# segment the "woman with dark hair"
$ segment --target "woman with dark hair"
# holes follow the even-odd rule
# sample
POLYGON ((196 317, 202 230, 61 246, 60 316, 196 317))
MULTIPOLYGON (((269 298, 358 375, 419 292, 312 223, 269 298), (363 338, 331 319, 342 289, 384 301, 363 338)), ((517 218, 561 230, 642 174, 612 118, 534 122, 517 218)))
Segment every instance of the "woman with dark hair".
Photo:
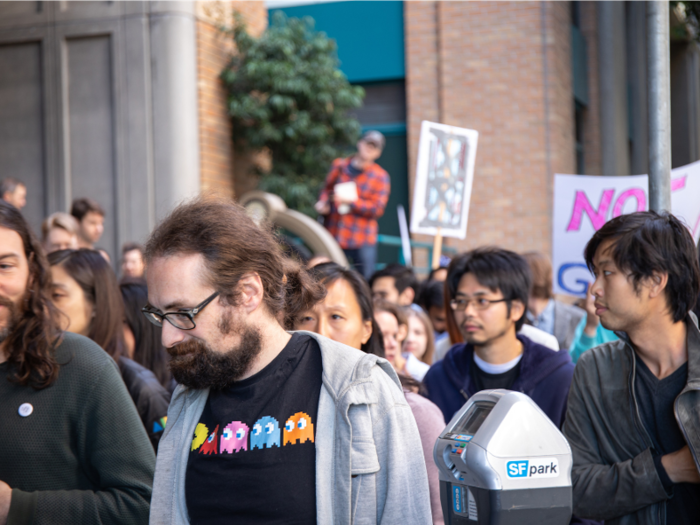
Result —
POLYGON ((326 297, 311 310, 304 313, 292 322, 288 329, 313 331, 334 340, 368 353, 384 357, 384 349, 380 331, 374 318, 370 290, 364 278, 356 271, 344 268, 336 263, 321 263, 308 271, 312 277, 326 287, 326 297))
POLYGON ((124 305, 123 339, 127 356, 144 367, 152 371, 161 384, 171 393, 176 385, 168 366, 169 357, 161 341, 162 328, 148 321, 141 310, 148 302, 148 291, 146 283, 141 278, 124 281, 119 285, 124 305))
MULTIPOLYGON (((384 340, 375 317, 369 288, 363 277, 357 271, 344 268, 335 263, 322 263, 309 270, 312 277, 325 286, 327 291, 326 297, 312 309, 302 314, 290 328, 315 332, 334 340, 376 355, 384 356, 384 340)), ((440 500, 438 471, 432 457, 434 444, 445 425, 440 409, 430 401, 417 393, 420 384, 408 376, 399 375, 405 397, 411 409, 419 431, 428 475, 433 524, 442 525, 444 521, 440 500)), ((400 343, 397 343, 397 352, 400 357, 400 343)))
POLYGON ((0 343, 0 523, 99 523, 104 524, 147 523, 155 457, 126 389, 112 360, 92 340, 60 330, 60 315, 51 302, 51 277, 44 252, 19 211, 11 205, 0 202, 0 332, 2 336, 0 343))
POLYGON ((52 299, 54 304, 63 314, 64 329, 90 338, 103 348, 118 364, 122 377, 138 411, 153 446, 156 450, 165 425, 170 396, 152 372, 127 357, 123 340, 124 307, 114 271, 97 251, 87 249, 55 251, 49 255, 53 284, 52 299))

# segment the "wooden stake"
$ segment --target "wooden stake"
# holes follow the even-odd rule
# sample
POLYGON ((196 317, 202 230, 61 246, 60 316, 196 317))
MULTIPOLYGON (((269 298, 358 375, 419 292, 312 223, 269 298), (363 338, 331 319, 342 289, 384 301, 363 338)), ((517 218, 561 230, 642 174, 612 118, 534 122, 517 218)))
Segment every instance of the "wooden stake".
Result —
MULTIPOLYGON (((438 227, 434 239, 433 249, 432 256, 432 269, 436 269, 439 268, 441 254, 442 250, 443 238, 441 232, 441 227, 438 227)), ((445 208, 445 204, 444 202, 440 204, 440 210, 438 220, 440 223, 442 222, 445 208)))

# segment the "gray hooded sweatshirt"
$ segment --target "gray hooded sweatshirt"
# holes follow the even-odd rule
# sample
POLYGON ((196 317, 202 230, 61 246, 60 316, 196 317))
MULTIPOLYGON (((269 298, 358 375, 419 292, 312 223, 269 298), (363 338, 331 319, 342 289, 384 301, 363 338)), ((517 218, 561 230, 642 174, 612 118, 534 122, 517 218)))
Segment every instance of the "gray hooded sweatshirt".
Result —
MULTIPOLYGON (((316 431, 316 499, 318 524, 358 525, 381 524, 432 524, 427 473, 417 426, 401 389, 396 373, 386 360, 351 348, 314 333, 303 332, 315 338, 321 349, 323 372, 316 431)), ((192 438, 210 391, 189 389, 179 384, 174 393, 168 412, 167 424, 159 445, 150 514, 150 525, 189 525, 185 494, 185 476, 192 438)))

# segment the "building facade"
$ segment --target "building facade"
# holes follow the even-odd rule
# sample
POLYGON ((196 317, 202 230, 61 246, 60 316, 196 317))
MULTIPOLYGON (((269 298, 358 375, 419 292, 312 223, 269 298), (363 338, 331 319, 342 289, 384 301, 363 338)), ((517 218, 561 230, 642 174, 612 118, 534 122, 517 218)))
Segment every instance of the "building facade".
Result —
MULTIPOLYGON (((426 120, 478 130, 479 138, 467 236, 465 240, 446 239, 446 243, 460 250, 493 243, 515 250, 551 250, 551 222, 554 174, 627 175, 647 173, 647 145, 645 4, 641 2, 474 2, 422 1, 403 3, 404 93, 375 102, 369 89, 367 97, 375 115, 381 113, 377 106, 405 99, 407 161, 405 173, 390 171, 394 190, 405 181, 408 188, 407 202, 411 202, 421 121, 426 120)), ((337 39, 341 66, 351 82, 360 82, 362 68, 372 69, 366 43, 375 43, 375 53, 382 54, 383 28, 396 24, 396 12, 372 10, 372 2, 320 2, 268 1, 269 10, 282 9, 290 16, 311 16, 317 18, 317 27, 337 39), (367 22, 353 23, 347 12, 353 8, 367 22)), ((672 41, 671 59, 673 167, 699 160, 697 124, 700 99, 697 43, 685 39, 672 41)), ((398 53, 385 53, 385 60, 398 59, 398 53)), ((359 113, 363 126, 372 125, 359 113)))
MULTIPOLYGON (((235 48, 221 28, 231 24, 233 11, 240 13, 254 35, 264 31, 271 11, 281 9, 289 16, 312 16, 317 28, 337 40, 340 67, 352 83, 366 88, 365 106, 356 112, 364 129, 378 129, 387 136, 387 148, 379 161, 392 177, 392 196, 380 226, 381 233, 399 235, 397 205, 402 204, 410 214, 420 126, 423 119, 473 129, 480 132, 467 236, 465 240, 445 239, 458 251, 489 243, 520 251, 551 249, 551 216, 554 174, 627 175, 647 172, 647 143, 645 6, 644 2, 452 2, 448 1, 374 2, 301 2, 293 0, 270 0, 263 2, 184 1, 176 2, 0 2, 0 177, 13 176, 26 182, 29 192, 25 214, 36 229, 50 212, 68 209, 73 198, 87 196, 97 199, 108 212, 102 245, 114 256, 123 242, 142 239, 175 204, 204 190, 235 197, 257 186, 249 173, 251 156, 239 152, 232 144, 225 89, 219 77, 235 48)), ((671 53, 672 129, 673 167, 700 159, 700 49, 692 39, 673 37, 671 53)), ((398 248, 383 247, 384 262, 397 258, 398 248)), ((678 25, 680 13, 672 12, 672 25, 678 25)))
POLYGON ((260 2, 0 2, 0 178, 10 176, 22 180, 28 187, 28 203, 23 212, 37 232, 43 218, 54 211, 69 211, 73 198, 92 197, 106 210, 105 231, 100 243, 114 258, 123 242, 144 240, 155 224, 177 203, 204 190, 214 190, 233 197, 234 154, 224 92, 219 76, 232 50, 220 28, 235 8, 243 14, 253 32, 260 33, 266 25, 266 9, 260 2))

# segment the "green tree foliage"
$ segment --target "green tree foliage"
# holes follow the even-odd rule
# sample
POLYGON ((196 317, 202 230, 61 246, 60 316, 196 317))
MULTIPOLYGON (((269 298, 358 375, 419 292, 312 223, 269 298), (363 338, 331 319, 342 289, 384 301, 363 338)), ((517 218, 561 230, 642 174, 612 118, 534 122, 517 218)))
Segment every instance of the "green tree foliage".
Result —
POLYGON ((672 9, 671 24, 671 38, 674 40, 687 41, 693 40, 700 41, 700 1, 671 1, 670 5, 672 9))
POLYGON ((228 111, 233 120, 234 143, 249 150, 270 150, 272 165, 270 173, 261 173, 260 188, 281 196, 289 207, 316 216, 313 207, 324 179, 334 159, 348 153, 358 138, 360 131, 360 123, 348 114, 348 110, 361 106, 364 95, 362 87, 352 87, 339 69, 335 42, 323 33, 315 31, 313 18, 289 19, 280 11, 274 14, 272 24, 258 40, 248 34, 244 25, 238 17, 232 32, 238 51, 221 75, 228 89, 228 111))

